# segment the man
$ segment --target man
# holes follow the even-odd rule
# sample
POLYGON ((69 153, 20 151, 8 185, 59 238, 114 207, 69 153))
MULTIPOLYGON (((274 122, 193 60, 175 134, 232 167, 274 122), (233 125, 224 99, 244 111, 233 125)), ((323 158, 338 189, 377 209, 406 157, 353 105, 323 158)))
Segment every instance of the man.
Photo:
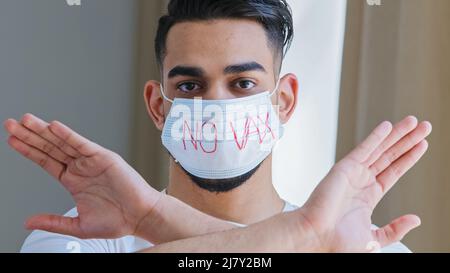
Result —
MULTIPOLYGON (((9 143, 14 149, 40 165, 61 183, 72 195, 78 206, 64 216, 40 215, 27 220, 27 228, 35 230, 24 243, 23 252, 68 252, 74 241, 81 252, 133 252, 137 251, 160 252, 185 251, 370 251, 373 242, 383 247, 383 251, 409 251, 403 245, 394 243, 421 223, 416 216, 406 215, 379 230, 371 225, 370 216, 377 203, 402 175, 417 162, 427 149, 425 138, 432 131, 429 122, 418 123, 414 117, 407 117, 393 128, 390 123, 384 122, 359 146, 335 166, 301 209, 282 200, 274 189, 271 177, 271 149, 282 133, 282 125, 288 121, 296 108, 298 93, 298 83, 295 74, 280 75, 282 61, 292 39, 293 29, 291 12, 285 0, 224 0, 220 1, 202 0, 197 1, 173 0, 169 3, 168 14, 160 19, 155 45, 156 54, 162 77, 161 82, 149 81, 145 88, 144 96, 149 115, 162 134, 163 144, 170 154, 169 185, 164 193, 156 192, 130 167, 119 156, 80 136, 59 122, 47 123, 27 113, 20 122, 9 120, 4 125, 10 134, 9 143), (261 107, 271 105, 263 111, 228 120, 214 120, 225 110, 240 105, 261 107), (195 116, 198 96, 207 107, 215 107, 215 111, 202 111, 199 120, 188 118, 179 123, 179 128, 174 127, 182 110, 195 116), (173 135, 177 132, 183 133, 177 138, 173 135)), ((236 110, 231 113, 236 116, 242 111, 236 110)))

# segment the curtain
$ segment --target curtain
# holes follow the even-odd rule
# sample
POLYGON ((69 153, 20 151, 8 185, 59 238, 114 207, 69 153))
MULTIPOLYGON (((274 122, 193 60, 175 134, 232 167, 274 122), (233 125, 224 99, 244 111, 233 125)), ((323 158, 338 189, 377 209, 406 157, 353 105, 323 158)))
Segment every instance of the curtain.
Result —
POLYGON ((384 225, 396 217, 407 213, 416 213, 422 218, 422 225, 405 238, 404 243, 414 251, 450 251, 450 197, 450 179, 447 172, 450 165, 448 158, 450 151, 449 135, 450 131, 450 35, 450 0, 435 0, 431 1, 409 0, 381 1, 381 6, 370 6, 359 0, 349 0, 348 4, 341 90, 337 153, 337 160, 343 156, 369 133, 374 126, 383 120, 398 121, 407 115, 414 114, 420 119, 430 120, 435 128, 429 139, 430 147, 426 155, 391 191, 382 201, 372 217, 376 225, 384 225))

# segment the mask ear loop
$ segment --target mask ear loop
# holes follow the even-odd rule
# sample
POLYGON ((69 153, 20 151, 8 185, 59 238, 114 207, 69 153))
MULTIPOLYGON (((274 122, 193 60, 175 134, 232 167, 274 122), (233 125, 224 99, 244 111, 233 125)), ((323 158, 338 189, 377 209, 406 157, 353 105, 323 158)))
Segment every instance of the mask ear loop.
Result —
POLYGON ((280 79, 278 79, 277 83, 274 89, 269 95, 269 97, 271 97, 278 91, 280 83, 280 79))
MULTIPOLYGON (((174 101, 168 98, 165 93, 164 90, 163 86, 160 82, 160 92, 164 100, 165 99, 167 101, 172 102, 170 103, 174 104, 174 101)), ((166 122, 166 118, 164 114, 164 122, 166 122)), ((173 157, 177 163, 179 162, 173 157)))
POLYGON ((164 90, 163 86, 164 85, 160 84, 160 90, 161 94, 165 100, 171 102, 173 105, 174 101, 174 100, 168 98, 165 93, 164 90))

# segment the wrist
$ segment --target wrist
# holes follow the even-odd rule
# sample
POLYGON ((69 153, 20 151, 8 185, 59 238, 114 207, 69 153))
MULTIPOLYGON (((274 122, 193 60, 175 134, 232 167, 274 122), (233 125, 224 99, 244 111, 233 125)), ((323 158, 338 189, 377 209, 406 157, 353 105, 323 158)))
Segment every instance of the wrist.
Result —
POLYGON ((158 225, 163 205, 165 201, 165 194, 160 192, 155 192, 153 198, 149 198, 145 205, 143 205, 141 210, 143 211, 142 216, 137 220, 136 225, 135 231, 133 235, 144 239, 150 242, 155 243, 155 239, 153 235, 153 232, 158 225))
POLYGON ((292 212, 292 219, 294 219, 294 225, 293 223, 294 231, 291 232, 296 236, 292 239, 294 243, 294 247, 296 252, 314 252, 319 253, 330 252, 330 250, 324 239, 323 234, 317 229, 312 221, 308 215, 306 208, 301 208, 292 212))

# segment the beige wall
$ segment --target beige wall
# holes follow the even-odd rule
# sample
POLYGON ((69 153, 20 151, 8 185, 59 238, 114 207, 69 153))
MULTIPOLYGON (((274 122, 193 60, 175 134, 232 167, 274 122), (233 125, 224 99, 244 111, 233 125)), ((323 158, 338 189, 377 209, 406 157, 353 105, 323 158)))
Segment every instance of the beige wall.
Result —
POLYGON ((350 0, 348 4, 347 31, 345 42, 343 72, 341 89, 339 127, 337 151, 338 158, 343 156, 379 122, 386 119, 396 121, 409 114, 417 115, 421 119, 430 120, 434 126, 433 135, 429 138, 430 150, 420 163, 403 178, 400 182, 384 199, 374 214, 374 222, 379 225, 386 224, 390 220, 405 213, 417 213, 422 219, 422 226, 403 240, 413 251, 450 251, 450 197, 450 179, 448 174, 450 147, 449 137, 450 125, 450 0, 405 0, 383 1, 381 6, 370 6, 359 0, 350 0))

